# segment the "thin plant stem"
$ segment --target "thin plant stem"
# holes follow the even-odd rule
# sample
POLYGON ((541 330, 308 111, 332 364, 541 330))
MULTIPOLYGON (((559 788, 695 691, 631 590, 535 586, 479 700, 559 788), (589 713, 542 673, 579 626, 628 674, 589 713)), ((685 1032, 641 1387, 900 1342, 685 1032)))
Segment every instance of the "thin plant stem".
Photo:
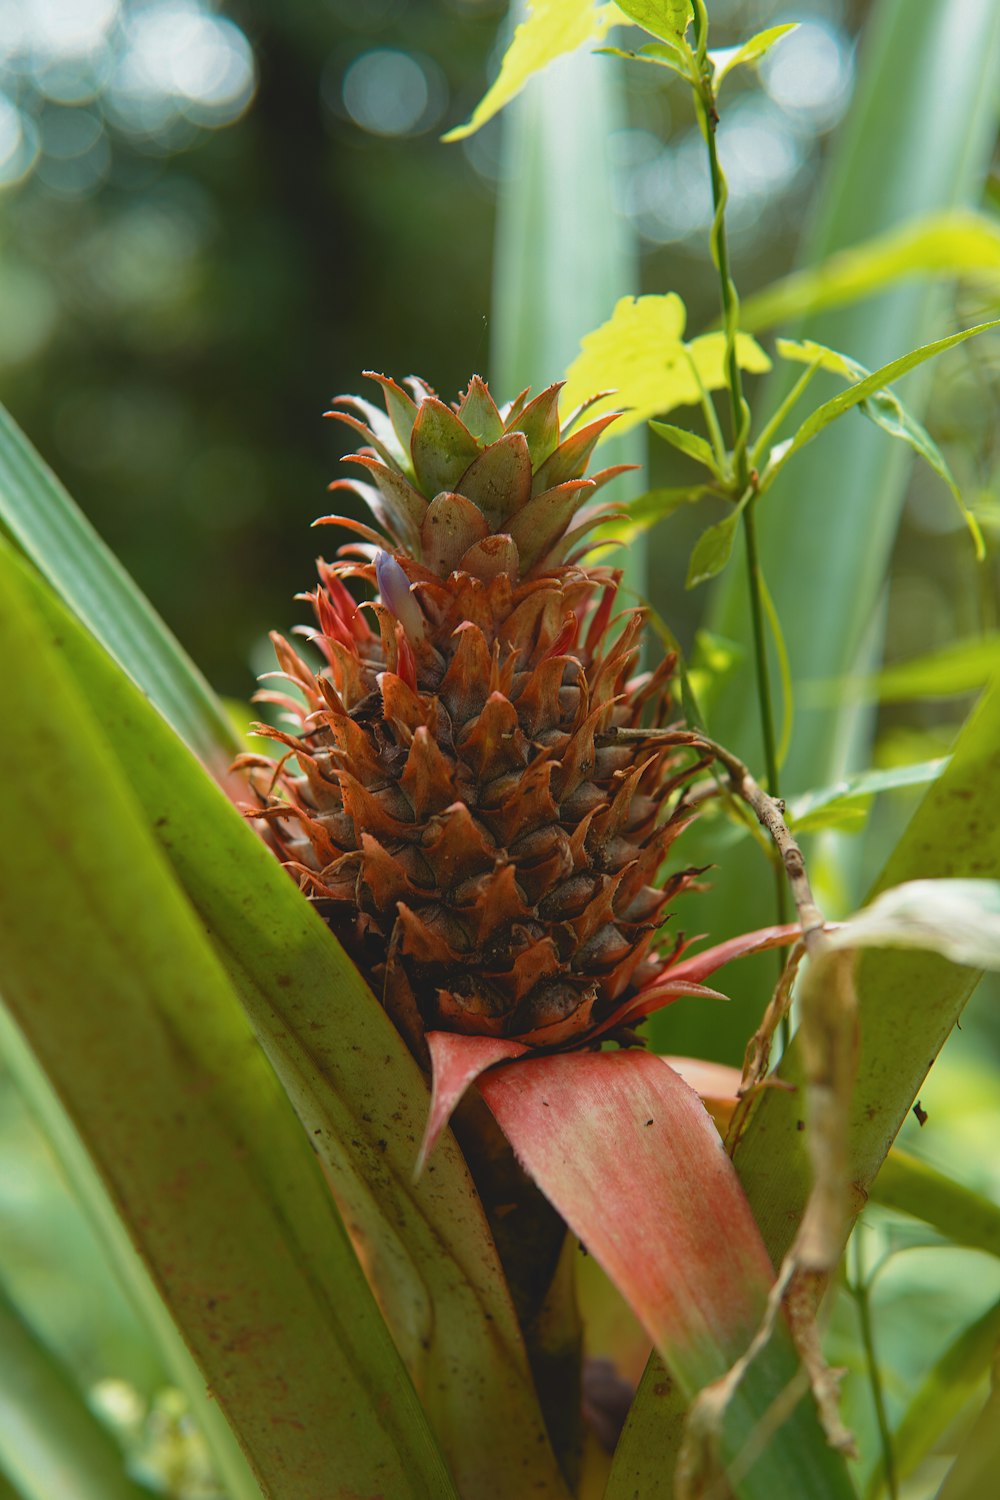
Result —
MULTIPOLYGON (((708 155, 714 211, 711 239, 713 259, 718 270, 726 345, 725 361, 730 403, 735 487, 740 495, 755 486, 747 449, 751 422, 749 408, 744 397, 736 342, 739 317, 738 293, 731 274, 725 213, 728 191, 718 155, 716 133, 718 120, 710 67, 706 59, 708 18, 702 2, 695 5, 695 31, 701 83, 695 93, 696 107, 708 155)), ((773 799, 780 799, 779 777, 759 557, 754 513, 756 494, 744 508, 743 521, 756 676, 757 696, 768 791, 773 799)), ((774 866, 776 910, 779 924, 787 919, 786 887, 781 868, 774 866)), ((779 954, 779 972, 785 959, 779 954)))
POLYGON ((875 1347, 870 1304, 870 1282, 865 1279, 861 1241, 861 1227, 859 1224, 852 1239, 854 1254, 854 1277, 848 1287, 857 1306, 862 1344, 864 1351, 882 1453, 883 1471, 886 1489, 891 1500, 898 1500, 899 1492, 892 1441, 875 1347))
POLYGON ((775 411, 757 438, 751 453, 751 465, 758 466, 765 457, 772 439, 777 433, 785 419, 803 394, 820 367, 818 360, 807 367, 775 411))

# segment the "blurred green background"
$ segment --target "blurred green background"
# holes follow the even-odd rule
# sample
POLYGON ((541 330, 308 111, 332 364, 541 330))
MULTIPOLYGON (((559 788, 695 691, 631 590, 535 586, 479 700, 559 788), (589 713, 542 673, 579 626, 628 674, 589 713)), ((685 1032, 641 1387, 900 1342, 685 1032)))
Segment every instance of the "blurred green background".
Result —
MULTIPOLYGON (((270 661, 265 632, 302 618, 293 595, 310 584, 317 539, 308 532, 346 443, 321 414, 337 392, 359 389, 362 368, 423 375, 447 398, 491 363, 493 229, 509 166, 501 155, 501 120, 457 147, 440 144, 441 132, 467 118, 499 61, 503 0, 57 0, 0 0, 0 396, 219 691, 245 701, 270 661)), ((804 24, 729 100, 719 144, 730 182, 733 265, 744 294, 791 268, 830 137, 851 101, 857 43, 869 6, 844 0, 717 0, 710 6, 716 45, 785 19, 804 24)), ((43 1335, 67 1354, 84 1387, 118 1375, 150 1397, 166 1379, 22 1104, 8 1086, 0 1090, 0 1233, 3 1274, 43 1335)), ((638 248, 641 291, 679 291, 695 331, 716 316, 717 286, 705 250, 711 199, 689 101, 654 68, 625 72, 626 118, 611 140, 618 214, 638 248)), ((994 623, 995 565, 977 575, 957 513, 934 476, 914 473, 888 589, 887 660, 904 659, 994 623)), ((997 339, 970 342, 939 363, 929 424, 965 489, 995 536, 1000 468, 1000 350, 997 339)), ((975 1146, 998 1120, 988 1081, 998 1030, 974 1009, 968 1031, 935 1074, 924 1101, 937 1127, 909 1141, 987 1192, 1000 1193, 998 1170, 975 1146)), ((686 646, 694 641, 705 596, 682 589, 690 544, 714 512, 681 512, 651 540, 654 603, 686 646)), ((878 754, 887 761, 940 754, 972 699, 967 695, 884 708, 878 754)), ((885 1283, 894 1368, 906 1370, 916 1279, 885 1283)), ((941 1327, 975 1316, 1000 1290, 993 1274, 969 1278, 960 1314, 942 1304, 941 1327)), ((190 1470, 172 1490, 193 1500, 214 1490, 187 1448, 190 1470)), ((651 455, 650 483, 679 483, 664 444, 651 455)), ((888 826, 904 822, 909 804, 900 796, 878 814, 888 826)), ((965 297, 941 331, 980 310, 965 297)), ((863 1386, 850 1418, 865 1426, 863 1386)), ((986 196, 1000 202, 996 166, 986 196)))

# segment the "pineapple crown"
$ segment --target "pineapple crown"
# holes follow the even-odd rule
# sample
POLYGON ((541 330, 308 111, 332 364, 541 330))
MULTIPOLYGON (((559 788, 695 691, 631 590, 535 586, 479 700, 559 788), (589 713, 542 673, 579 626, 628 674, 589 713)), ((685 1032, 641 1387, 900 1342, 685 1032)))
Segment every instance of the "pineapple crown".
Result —
POLYGON ((423 380, 410 376, 402 386, 384 375, 364 372, 382 388, 385 410, 358 396, 338 396, 329 415, 359 432, 366 446, 344 459, 366 469, 371 479, 336 480, 329 488, 350 490, 363 500, 381 531, 343 516, 324 516, 315 524, 338 524, 360 534, 368 545, 404 554, 441 579, 458 569, 486 580, 505 572, 513 581, 577 561, 588 549, 587 534, 597 525, 620 514, 616 507, 582 508, 599 488, 632 465, 616 465, 584 478, 594 446, 618 413, 606 414, 579 427, 579 419, 600 395, 583 404, 560 423, 558 401, 562 383, 554 383, 530 401, 529 389, 499 409, 483 380, 474 375, 457 403, 446 405, 423 380))

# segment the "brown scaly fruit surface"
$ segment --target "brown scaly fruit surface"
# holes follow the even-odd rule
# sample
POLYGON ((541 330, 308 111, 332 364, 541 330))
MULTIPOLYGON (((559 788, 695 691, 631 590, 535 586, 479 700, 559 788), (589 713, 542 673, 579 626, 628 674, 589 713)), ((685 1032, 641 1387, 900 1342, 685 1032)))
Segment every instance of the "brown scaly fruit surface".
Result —
POLYGON ((645 611, 614 612, 620 573, 587 562, 588 533, 610 514, 585 503, 619 468, 583 476, 609 415, 581 424, 579 411, 559 427, 558 385, 499 410, 478 376, 452 407, 417 379, 404 388, 377 374, 386 411, 356 397, 338 398, 336 416, 360 433, 366 445, 349 459, 365 471, 362 479, 336 481, 365 500, 375 524, 325 517, 359 536, 320 571, 312 601, 318 628, 308 633, 325 663, 315 673, 284 638, 274 637, 280 668, 302 696, 266 691, 296 718, 292 734, 260 727, 289 752, 276 768, 262 757, 245 757, 275 845, 353 956, 418 1055, 425 1031, 446 1030, 518 1039, 530 1045, 585 1045, 599 1026, 604 1036, 639 987, 663 965, 652 946, 669 900, 693 875, 684 869, 655 884, 668 849, 688 817, 677 793, 697 767, 679 768, 676 749, 608 742, 608 731, 670 722, 673 660, 636 676, 645 611), (345 585, 361 579, 377 596, 360 609, 345 585))

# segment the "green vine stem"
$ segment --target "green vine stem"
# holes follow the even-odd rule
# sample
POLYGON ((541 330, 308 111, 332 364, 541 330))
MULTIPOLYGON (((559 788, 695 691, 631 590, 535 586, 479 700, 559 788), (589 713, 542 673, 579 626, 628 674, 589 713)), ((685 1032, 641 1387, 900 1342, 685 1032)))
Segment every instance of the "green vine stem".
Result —
MULTIPOLYGON (((729 193, 718 156, 716 134, 718 121, 711 63, 707 53, 708 19, 703 0, 694 0, 694 32, 699 81, 693 96, 708 154, 714 211, 711 238, 712 257, 719 275, 726 346, 725 359, 733 440, 734 488, 741 496, 756 485, 747 452, 751 421, 749 407, 744 397, 736 344, 739 316, 739 297, 731 274, 725 212, 729 193)), ((767 646, 762 581, 754 511, 756 494, 742 511, 754 650, 757 691, 768 793, 780 800, 778 762, 767 646)), ((781 924, 787 919, 787 893, 781 869, 774 869, 777 916, 781 924)))

